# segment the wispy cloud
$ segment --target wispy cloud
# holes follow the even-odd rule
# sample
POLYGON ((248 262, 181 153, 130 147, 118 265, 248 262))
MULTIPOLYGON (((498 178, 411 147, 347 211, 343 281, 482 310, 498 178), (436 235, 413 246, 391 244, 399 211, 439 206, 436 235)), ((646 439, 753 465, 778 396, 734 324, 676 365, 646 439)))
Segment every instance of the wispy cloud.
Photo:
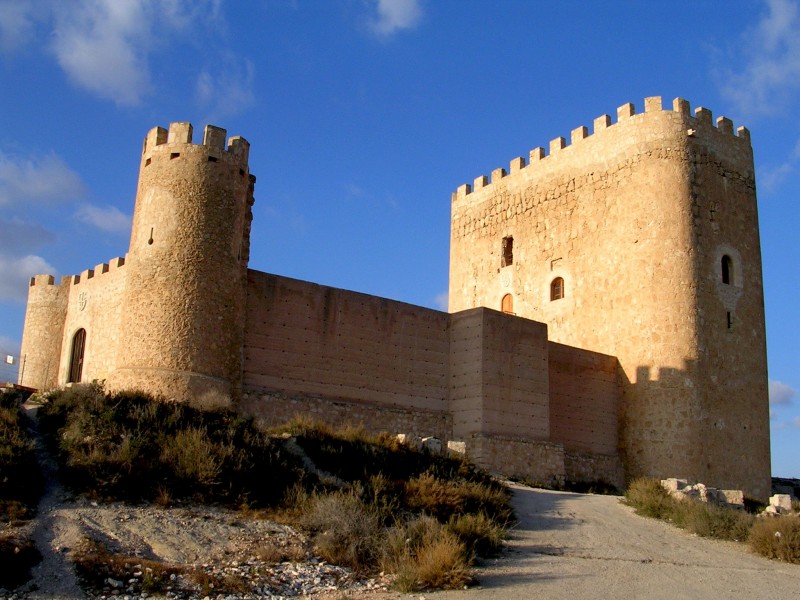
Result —
POLYGON ((797 395, 798 391, 785 383, 775 380, 769 380, 769 401, 771 405, 789 405, 797 395))
POLYGON ((32 39, 34 26, 39 11, 34 2, 27 0, 0 0, 0 53, 8 55, 13 53, 32 39))
POLYGON ((740 43, 737 47, 745 61, 744 69, 738 72, 728 69, 720 73, 722 93, 746 114, 772 113, 792 101, 794 95, 800 88, 800 8, 795 0, 766 0, 767 12, 757 24, 743 35, 740 43))
POLYGON ((39 159, 26 159, 0 153, 0 206, 29 202, 43 203, 68 200, 84 197, 85 189, 80 177, 65 164, 59 157, 52 155, 39 159))
POLYGON ((82 204, 75 214, 75 218, 84 223, 110 233, 125 233, 129 232, 131 227, 132 217, 113 206, 108 206, 102 207, 89 204, 82 204))
POLYGON ((56 10, 53 48, 59 65, 76 84, 96 94, 102 98, 110 99, 121 105, 137 105, 152 88, 147 61, 149 45, 151 15, 147 14, 144 1, 138 0, 121 1, 114 0, 85 0, 79 3, 65 3, 56 10))
POLYGON ((436 307, 443 311, 448 311, 449 305, 449 295, 448 291, 444 291, 436 296, 434 300, 434 303, 436 307))
POLYGON ((67 3, 54 3, 52 50, 59 64, 75 84, 102 98, 110 100, 122 106, 137 106, 155 89, 150 74, 150 56, 173 43, 176 33, 188 39, 191 28, 202 22, 218 24, 222 20, 220 0, 163 0, 156 2, 145 0, 81 0, 67 3))
POLYGON ((216 66, 214 71, 207 69, 202 71, 197 79, 195 87, 198 104, 211 112, 211 118, 216 119, 241 113, 255 103, 255 95, 253 89, 255 77, 255 68, 252 61, 238 57, 230 53, 225 53, 224 57, 216 66))
POLYGON ((418 25, 422 17, 422 9, 419 0, 371 0, 371 4, 375 7, 376 13, 369 21, 370 28, 377 36, 388 37, 400 30, 413 28, 418 25))
POLYGON ((24 303, 27 297, 28 282, 34 274, 55 273, 56 269, 40 256, 30 255, 19 257, 0 255, 0 301, 8 300, 20 303, 24 303))

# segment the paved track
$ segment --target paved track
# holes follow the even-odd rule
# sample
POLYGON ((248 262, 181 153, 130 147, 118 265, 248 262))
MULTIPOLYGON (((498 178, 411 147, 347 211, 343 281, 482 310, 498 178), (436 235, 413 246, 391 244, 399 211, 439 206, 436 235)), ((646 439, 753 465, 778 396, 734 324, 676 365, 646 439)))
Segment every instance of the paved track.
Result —
POLYGON ((509 552, 501 560, 492 561, 479 571, 480 588, 459 592, 447 592, 428 595, 442 600, 460 600, 513 598, 520 600, 529 598, 578 600, 583 598, 650 599, 800 599, 800 566, 771 561, 749 553, 745 545, 698 538, 662 522, 638 516, 617 497, 586 495, 538 490, 516 486, 514 503, 520 523, 512 534, 509 552))

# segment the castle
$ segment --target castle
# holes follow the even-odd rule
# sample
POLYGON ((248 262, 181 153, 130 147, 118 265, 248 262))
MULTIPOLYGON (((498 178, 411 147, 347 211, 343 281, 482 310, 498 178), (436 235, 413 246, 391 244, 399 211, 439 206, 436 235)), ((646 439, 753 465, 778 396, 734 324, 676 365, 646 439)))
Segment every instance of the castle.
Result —
POLYGON ((175 399, 229 398, 237 408, 269 425, 302 413, 337 424, 360 424, 370 430, 414 433, 465 442, 468 454, 481 465, 506 474, 544 482, 604 480, 619 486, 634 476, 684 477, 766 499, 770 489, 769 425, 763 295, 753 159, 748 130, 699 107, 693 112, 682 98, 665 110, 659 97, 650 97, 638 115, 631 103, 595 120, 592 134, 583 126, 531 154, 457 189, 452 198, 449 313, 247 269, 255 178, 248 170, 248 141, 208 125, 201 144, 193 144, 190 123, 150 130, 144 141, 129 251, 125 255, 54 283, 52 275, 31 278, 22 346, 21 384, 41 389, 98 378, 114 389, 134 387, 175 399))

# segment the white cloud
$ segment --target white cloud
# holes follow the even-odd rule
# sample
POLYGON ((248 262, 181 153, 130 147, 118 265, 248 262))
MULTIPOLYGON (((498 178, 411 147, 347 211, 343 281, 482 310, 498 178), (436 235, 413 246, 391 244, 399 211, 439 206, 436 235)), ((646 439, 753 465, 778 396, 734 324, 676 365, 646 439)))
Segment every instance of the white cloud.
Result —
POLYGON ((377 14, 370 22, 370 29, 379 36, 389 36, 399 30, 414 28, 422 18, 422 9, 419 0, 371 0, 377 10, 377 14))
POLYGON ((0 0, 0 53, 10 54, 27 43, 32 38, 34 25, 37 13, 37 8, 33 2, 24 0, 0 0))
POLYGON ((434 300, 434 305, 439 309, 443 311, 448 311, 449 305, 449 295, 448 291, 444 291, 436 296, 434 300))
POLYGON ((798 391, 790 386, 782 382, 774 380, 769 380, 769 401, 771 405, 786 405, 790 404, 795 396, 797 396, 798 391))
POLYGON ((200 22, 214 22, 216 31, 223 30, 221 0, 159 0, 77 0, 55 4, 52 49, 60 66, 75 83, 102 98, 111 100, 122 106, 137 106, 154 88, 150 75, 149 60, 151 54, 174 42, 176 32, 187 38, 192 28, 200 22))
POLYGON ((29 255, 21 257, 12 257, 0 255, 0 301, 8 300, 25 303, 30 279, 35 274, 52 274, 57 270, 44 259, 35 255, 29 255))
POLYGON ((22 159, 0 153, 0 206, 30 202, 47 202, 73 199, 84 196, 85 190, 80 177, 55 155, 46 156, 41 159, 22 159))
POLYGON ((75 212, 75 217, 80 221, 95 227, 103 231, 114 233, 124 233, 129 232, 131 227, 132 217, 113 206, 108 206, 102 207, 89 204, 84 204, 75 212))
POLYGON ((255 95, 253 91, 253 84, 255 77, 255 66, 250 60, 239 58, 232 54, 227 53, 217 66, 216 71, 205 70, 200 73, 195 84, 196 97, 199 104, 212 112, 210 119, 217 119, 237 114, 253 105, 255 101, 255 95))
POLYGON ((796 417, 792 420, 791 425, 792 427, 800 429, 800 417, 796 417))
POLYGON ((792 99, 792 94, 800 88, 800 9, 795 0, 767 0, 768 13, 752 29, 746 32, 739 46, 747 62, 742 72, 729 72, 723 74, 722 92, 744 112, 748 114, 767 113, 775 111, 792 99))
POLYGON ((110 99, 121 105, 137 105, 150 90, 151 86, 147 63, 149 28, 152 18, 145 9, 145 3, 141 0, 84 0, 80 3, 72 2, 62 4, 56 12, 53 48, 59 64, 74 82, 103 98, 110 99))

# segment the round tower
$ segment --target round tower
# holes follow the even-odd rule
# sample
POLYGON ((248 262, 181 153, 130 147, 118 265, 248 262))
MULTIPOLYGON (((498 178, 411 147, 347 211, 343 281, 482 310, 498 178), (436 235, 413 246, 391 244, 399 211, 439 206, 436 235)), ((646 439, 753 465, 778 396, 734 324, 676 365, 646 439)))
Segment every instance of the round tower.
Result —
POLYGON ((210 394, 238 398, 241 382, 241 351, 244 323, 245 291, 253 183, 248 167, 249 142, 238 136, 226 140, 226 130, 207 125, 201 144, 192 144, 192 126, 188 123, 172 123, 168 131, 158 126, 150 131, 144 141, 129 252, 126 259, 128 277, 122 301, 122 328, 117 368, 108 383, 111 388, 136 388, 179 400, 198 399, 210 394))
POLYGON ((55 285, 52 275, 38 275, 31 278, 21 348, 18 378, 19 384, 42 390, 56 387, 58 383, 62 339, 67 309, 69 278, 65 278, 61 285, 55 285))

